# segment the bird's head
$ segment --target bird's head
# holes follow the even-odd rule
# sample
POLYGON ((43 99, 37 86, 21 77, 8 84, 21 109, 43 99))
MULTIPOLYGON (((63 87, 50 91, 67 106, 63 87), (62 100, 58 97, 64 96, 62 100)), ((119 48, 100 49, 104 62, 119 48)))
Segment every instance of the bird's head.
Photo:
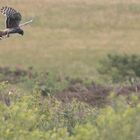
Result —
POLYGON ((18 32, 20 35, 24 35, 24 31, 20 29, 18 32))

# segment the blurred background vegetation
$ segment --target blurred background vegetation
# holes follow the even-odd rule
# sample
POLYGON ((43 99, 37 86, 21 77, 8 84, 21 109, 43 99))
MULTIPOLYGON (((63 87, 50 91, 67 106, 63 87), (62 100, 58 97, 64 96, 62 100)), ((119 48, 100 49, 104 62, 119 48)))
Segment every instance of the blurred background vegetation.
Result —
MULTIPOLYGON (((22 2, 19 0, 13 0, 9 1, 1 0, 1 6, 6 5, 13 7, 21 12, 23 18, 23 22, 29 19, 33 19, 34 21, 31 25, 24 28, 25 32, 24 38, 17 35, 2 41, 1 40, 0 47, 0 62, 1 66, 20 67, 27 68, 31 66, 37 70, 44 71, 50 71, 56 73, 61 76, 67 76, 85 78, 95 79, 97 75, 96 66, 98 66, 98 60, 102 59, 109 53, 113 54, 116 53, 139 54, 140 50, 139 45, 140 45, 139 38, 140 35, 139 30, 140 15, 139 14, 140 10, 139 5, 140 2, 137 0, 133 1, 129 0, 122 1, 118 0, 114 2, 113 0, 105 0, 101 1, 84 0, 74 0, 70 1, 64 0, 57 0, 53 1, 49 0, 29 0, 31 1, 23 0, 22 2)), ((5 28, 4 27, 4 17, 1 15, 0 21, 1 29, 5 28)))

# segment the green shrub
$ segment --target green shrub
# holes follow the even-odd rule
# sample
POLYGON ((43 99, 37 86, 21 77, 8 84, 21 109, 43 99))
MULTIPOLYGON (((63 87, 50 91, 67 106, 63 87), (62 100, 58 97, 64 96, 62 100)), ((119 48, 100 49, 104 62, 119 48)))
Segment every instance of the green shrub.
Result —
POLYGON ((98 72, 103 75, 105 75, 109 77, 110 77, 113 82, 123 82, 127 81, 132 82, 138 78, 140 78, 140 56, 138 55, 125 55, 127 54, 121 55, 115 55, 109 54, 106 59, 105 59, 101 61, 100 62, 100 67, 98 68, 98 72))
POLYGON ((61 77, 57 77, 57 76, 50 73, 40 73, 36 79, 35 80, 34 88, 35 92, 38 92, 44 96, 47 96, 52 94, 58 91, 62 91, 65 87, 66 88, 68 81, 64 80, 66 79, 61 79, 61 77))
MULTIPOLYGON (((126 140, 134 140, 139 139, 140 135, 139 136, 140 128, 140 104, 137 97, 133 95, 128 104, 127 100, 122 96, 116 97, 113 93, 109 98, 111 104, 103 108, 95 108, 84 103, 79 102, 76 100, 67 103, 63 103, 59 101, 53 97, 49 96, 47 98, 37 93, 26 95, 18 96, 18 99, 15 100, 15 96, 18 95, 14 93, 5 95, 12 101, 12 104, 8 105, 3 102, 0 102, 0 140, 14 140, 18 139, 23 140, 80 140, 126 140)), ((2 83, 0 86, 0 92, 2 93, 6 88, 7 83, 2 83)))
POLYGON ((75 133, 71 136, 71 140, 75 140, 73 139, 80 140, 123 140, 127 139, 128 140, 135 140, 140 138, 139 132, 140 130, 140 118, 139 120, 140 114, 140 104, 137 104, 134 108, 127 104, 125 98, 120 96, 119 98, 113 100, 114 105, 112 106, 108 106, 104 108, 100 109, 98 115, 93 117, 91 116, 94 121, 89 121, 85 124, 76 125, 76 126, 73 131, 75 133))

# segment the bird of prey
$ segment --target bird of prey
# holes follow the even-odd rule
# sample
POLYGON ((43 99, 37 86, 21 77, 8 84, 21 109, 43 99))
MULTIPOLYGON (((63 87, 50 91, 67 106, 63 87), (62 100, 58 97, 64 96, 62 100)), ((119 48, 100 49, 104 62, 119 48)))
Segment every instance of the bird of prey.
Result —
POLYGON ((4 6, 6 7, 2 7, 0 11, 6 18, 5 24, 6 28, 5 30, 0 31, 0 39, 2 39, 4 37, 9 37, 11 33, 12 34, 17 33, 21 35, 25 34, 24 33, 24 31, 20 28, 23 26, 28 24, 32 22, 32 20, 29 21, 22 24, 20 24, 20 22, 22 18, 21 14, 14 9, 10 7, 4 6))

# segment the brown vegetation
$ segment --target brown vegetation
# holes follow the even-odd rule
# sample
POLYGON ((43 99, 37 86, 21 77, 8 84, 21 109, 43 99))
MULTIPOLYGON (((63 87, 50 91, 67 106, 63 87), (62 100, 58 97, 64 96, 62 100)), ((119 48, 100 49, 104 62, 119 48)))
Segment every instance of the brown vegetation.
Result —
POLYGON ((94 83, 91 85, 87 87, 82 85, 81 83, 76 83, 72 85, 67 89, 62 92, 55 94, 55 97, 59 100, 60 100, 65 103, 72 101, 74 99, 78 100, 79 101, 85 102, 90 105, 95 106, 103 106, 107 104, 109 104, 110 100, 108 100, 108 96, 112 93, 113 93, 117 96, 123 95, 124 97, 125 95, 128 100, 132 94, 136 94, 139 98, 140 92, 140 84, 136 84, 128 86, 120 86, 116 87, 106 86, 102 86, 94 83))

